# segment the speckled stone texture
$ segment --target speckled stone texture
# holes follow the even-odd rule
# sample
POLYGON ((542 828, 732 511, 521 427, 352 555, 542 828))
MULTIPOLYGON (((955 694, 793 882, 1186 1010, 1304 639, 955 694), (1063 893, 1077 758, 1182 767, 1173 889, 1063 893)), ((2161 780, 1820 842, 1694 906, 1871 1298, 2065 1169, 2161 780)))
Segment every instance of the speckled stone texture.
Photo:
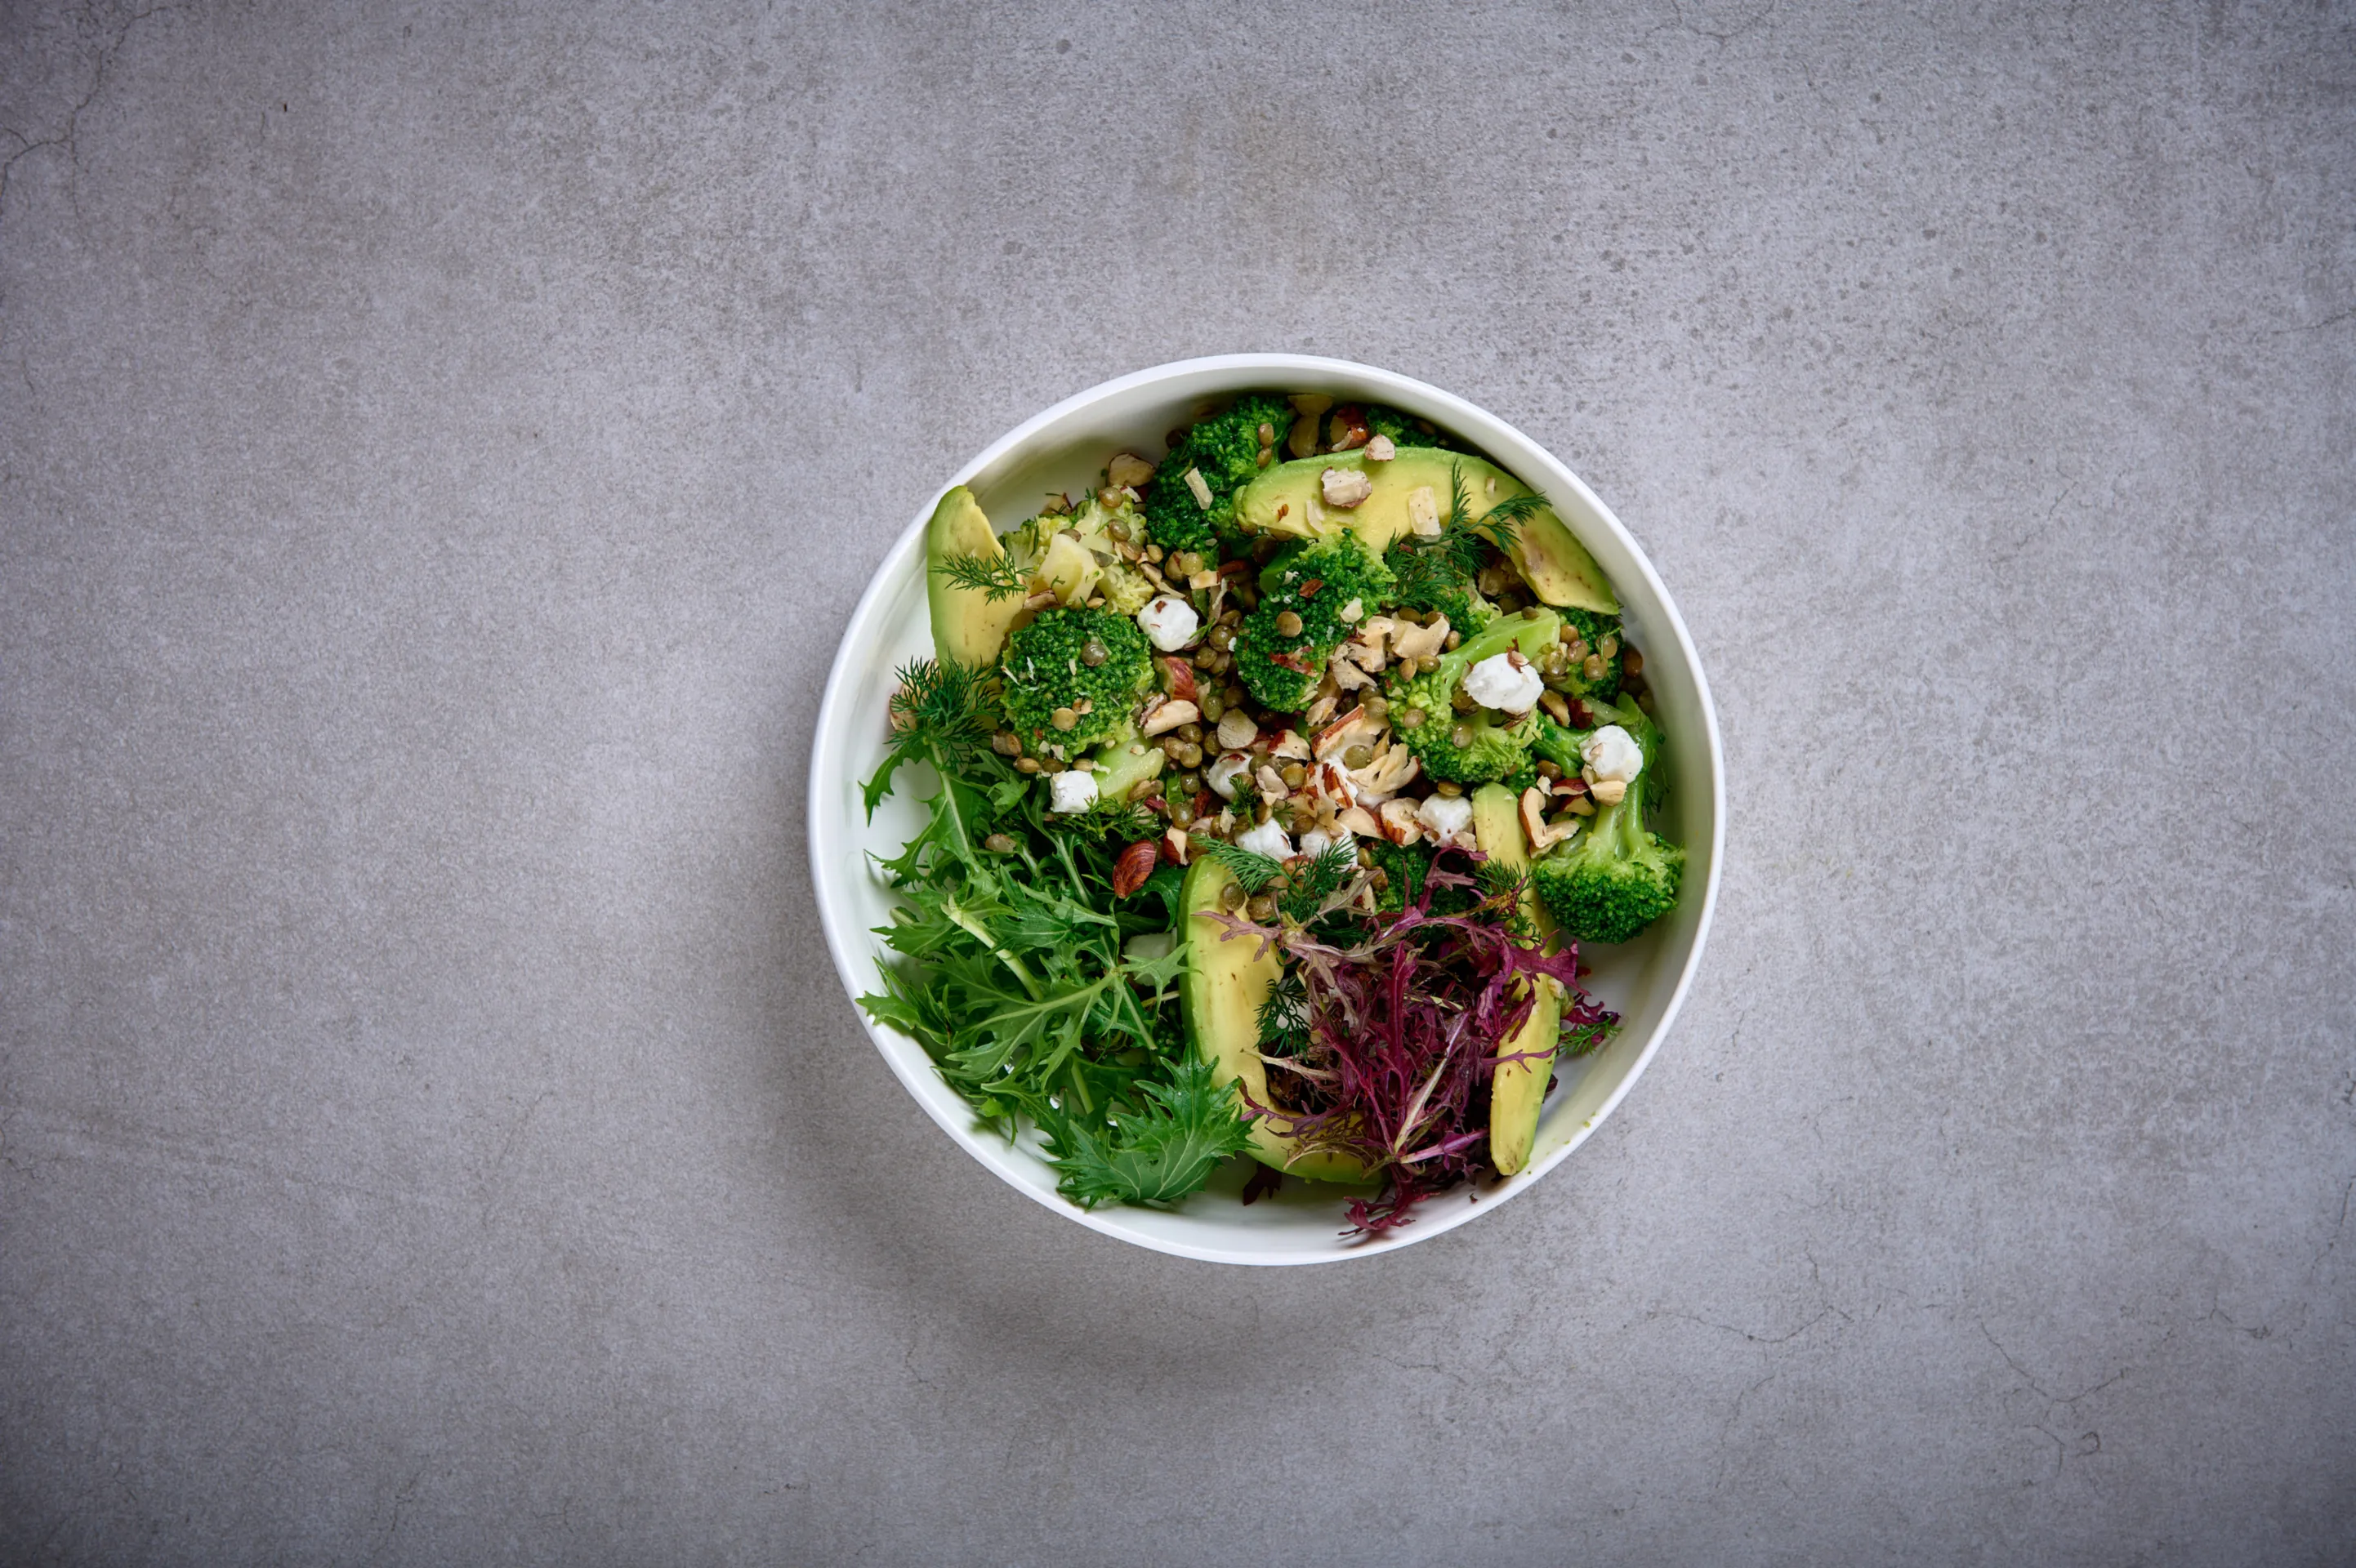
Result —
POLYGON ((2356 13, 2345 5, 1856 7, 1753 0, 1540 8, 209 4, 76 9, 0 6, 0 1556, 13 1562, 2345 1563, 2356 1540, 2356 13), (1097 1238, 992 1181, 925 1121, 864 1040, 810 921, 803 763, 830 652, 885 543, 954 464, 1038 407, 1129 368, 1249 347, 1358 357, 1454 389, 1531 432, 1595 483, 1653 554, 1708 661, 1729 746, 1730 838, 1715 938, 1683 1020, 1626 1107, 1540 1189, 1478 1224, 1378 1261, 1291 1273, 1194 1265, 1097 1238))

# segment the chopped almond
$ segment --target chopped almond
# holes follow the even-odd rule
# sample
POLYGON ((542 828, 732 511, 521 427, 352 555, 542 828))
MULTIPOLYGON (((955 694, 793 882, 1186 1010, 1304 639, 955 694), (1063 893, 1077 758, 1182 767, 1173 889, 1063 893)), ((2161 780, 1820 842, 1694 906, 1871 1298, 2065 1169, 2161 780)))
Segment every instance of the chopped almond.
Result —
POLYGON ((1364 408, 1355 404, 1345 404, 1333 411, 1330 450, 1336 452, 1353 450, 1368 443, 1370 432, 1364 408))
POLYGON ((1372 482, 1363 471, 1355 469, 1326 468, 1321 475, 1322 496, 1325 504, 1342 509, 1355 508, 1371 497, 1372 482))
POLYGON ((1434 487, 1424 485, 1409 490, 1407 499, 1411 532, 1420 537, 1435 537, 1443 531, 1434 487))
POLYGON ((1351 776, 1357 785, 1360 800, 1379 802, 1396 795, 1419 774, 1420 763, 1411 752, 1396 742, 1385 742, 1367 766, 1355 771, 1351 776))
POLYGON ((1422 837, 1422 827, 1417 817, 1417 803, 1408 799, 1395 798, 1384 804, 1377 815, 1382 836, 1392 843, 1404 846, 1415 843, 1422 837))
POLYGON ((1425 657, 1436 656, 1443 647, 1450 630, 1448 620, 1444 615, 1436 615, 1430 624, 1420 626, 1401 624, 1393 634, 1393 653, 1399 657, 1425 657))
POLYGON ((1200 718, 1200 709, 1195 702, 1175 698, 1159 699, 1149 709, 1140 726, 1141 733, 1149 737, 1164 733, 1200 718))
POLYGON ((1534 786, 1524 791, 1519 800, 1519 813, 1522 827, 1533 855, 1541 854, 1569 837, 1577 830, 1577 825, 1549 824, 1542 818, 1546 794, 1534 786))
POLYGON ((1354 707, 1318 732, 1314 739, 1312 752, 1318 761, 1324 761, 1360 741, 1371 741, 1377 730, 1367 720, 1364 705, 1354 707))

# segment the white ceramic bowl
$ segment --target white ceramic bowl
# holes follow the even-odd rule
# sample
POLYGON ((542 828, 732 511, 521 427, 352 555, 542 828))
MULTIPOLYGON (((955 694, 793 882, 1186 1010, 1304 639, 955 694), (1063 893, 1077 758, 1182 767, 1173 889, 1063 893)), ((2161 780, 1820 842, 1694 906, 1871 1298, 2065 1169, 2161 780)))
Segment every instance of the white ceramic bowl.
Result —
MULTIPOLYGON (((1340 1189, 1298 1180, 1248 1208, 1237 1200, 1245 1174, 1237 1161, 1174 1213, 1114 1206, 1086 1212, 1056 1194, 1053 1171, 1031 1149, 980 1128, 914 1040, 861 1017, 876 1046, 906 1089, 951 1138, 1001 1179, 1060 1214, 1106 1234, 1169 1253, 1222 1263, 1271 1264, 1328 1262, 1391 1250, 1435 1236, 1494 1208, 1559 1164, 1625 1096, 1668 1030, 1699 961, 1718 888, 1724 808, 1719 738, 1707 684, 1684 624, 1649 561, 1609 509, 1567 467, 1515 429, 1460 398, 1403 376, 1344 361, 1273 353, 1205 357, 1139 371, 1082 392, 1024 421, 969 461, 941 485, 967 485, 1001 531, 1029 517, 1048 490, 1085 493, 1112 452, 1160 453, 1166 431, 1191 422, 1199 406, 1249 389, 1266 389, 1387 403, 1430 420, 1484 452, 1547 497, 1610 576, 1644 664, 1665 738, 1671 788, 1665 835, 1687 848, 1687 866, 1678 907, 1633 944, 1583 953, 1595 968, 1590 988, 1624 1020, 1609 1046, 1558 1073, 1526 1172, 1478 1193, 1462 1189, 1420 1204, 1411 1222, 1378 1240, 1345 1240, 1340 1189)), ((873 989, 894 898, 868 857, 895 853, 922 819, 913 805, 895 797, 866 822, 858 789, 885 754, 885 703, 899 665, 931 652, 922 538, 938 491, 927 497, 878 571, 850 621, 826 688, 810 764, 809 844, 817 901, 836 968, 852 997, 873 989)))

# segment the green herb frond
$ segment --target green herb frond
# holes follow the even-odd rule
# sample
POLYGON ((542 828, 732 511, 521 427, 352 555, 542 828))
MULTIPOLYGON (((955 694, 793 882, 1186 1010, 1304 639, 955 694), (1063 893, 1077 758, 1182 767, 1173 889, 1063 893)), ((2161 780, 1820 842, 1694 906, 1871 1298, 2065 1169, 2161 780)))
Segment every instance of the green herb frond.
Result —
POLYGON ((1030 574, 1009 556, 966 555, 948 557, 937 563, 934 570, 953 587, 984 592, 991 601, 1027 593, 1030 574))
POLYGON ((920 748, 946 762, 960 761, 990 736, 992 726, 994 702, 990 690, 991 671, 985 667, 966 665, 953 659, 919 658, 897 670, 898 686, 889 700, 890 743, 897 749, 920 748))
POLYGON ((1207 838, 1195 841, 1194 853, 1207 857, 1228 870, 1248 895, 1257 894, 1282 874, 1282 864, 1276 859, 1222 841, 1207 838))
POLYGON ((1333 843, 1289 876, 1290 886, 1280 898, 1279 908, 1285 917, 1305 926, 1347 902, 1355 891, 1359 872, 1354 848, 1343 843, 1333 843))

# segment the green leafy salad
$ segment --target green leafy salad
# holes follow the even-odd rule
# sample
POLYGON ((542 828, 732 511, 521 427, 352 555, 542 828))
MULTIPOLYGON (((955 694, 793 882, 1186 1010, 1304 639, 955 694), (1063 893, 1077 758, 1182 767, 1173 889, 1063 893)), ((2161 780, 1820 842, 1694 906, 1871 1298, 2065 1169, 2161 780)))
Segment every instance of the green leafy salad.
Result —
POLYGON ((1582 989, 1580 944, 1628 942, 1676 904, 1684 854, 1655 831, 1666 769, 1640 654, 1626 642, 1612 585, 1542 496, 1430 423, 1383 407, 1255 392, 1169 436, 1162 461, 1116 453, 1083 500, 1058 495, 1003 537, 962 486, 941 498, 926 539, 934 656, 905 667, 889 703, 890 754, 864 790, 868 813, 897 789, 923 801, 925 824, 881 869, 899 896, 871 1016, 916 1038, 982 1122, 1014 1138, 1031 1127, 1071 1201, 1175 1207, 1237 1156, 1258 1162, 1246 1203, 1292 1178, 1333 1183, 1355 1232, 1385 1232, 1436 1191, 1525 1169, 1556 1064, 1605 1042, 1618 1022, 1582 989))

